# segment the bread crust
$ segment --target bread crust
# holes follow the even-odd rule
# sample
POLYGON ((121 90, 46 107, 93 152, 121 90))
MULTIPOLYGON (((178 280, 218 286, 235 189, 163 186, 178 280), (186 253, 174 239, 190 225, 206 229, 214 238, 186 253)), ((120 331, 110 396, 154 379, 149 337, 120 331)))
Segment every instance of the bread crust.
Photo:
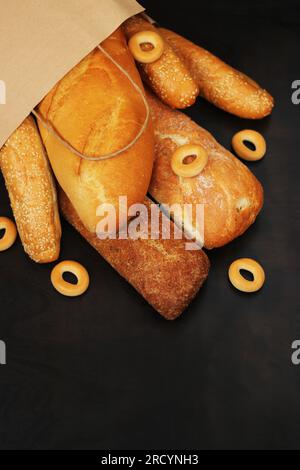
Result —
POLYGON ((0 151, 0 165, 5 181, 18 230, 25 251, 35 262, 44 263, 55 261, 58 257, 60 249, 61 228, 57 202, 56 189, 48 162, 34 119, 30 115, 9 138, 0 151))
MULTIPOLYGON (((185 239, 162 239, 161 232, 157 233, 158 239, 110 239, 100 240, 97 235, 91 233, 85 228, 64 192, 59 190, 59 197, 60 207, 64 216, 68 221, 104 258, 111 266, 135 288, 155 310, 168 320, 172 320, 178 317, 193 299, 206 279, 209 271, 209 261, 203 250, 189 251, 185 249, 185 239)), ((149 208, 150 201, 146 199, 143 203, 149 208)))
POLYGON ((164 105, 151 94, 147 92, 147 97, 153 120, 155 135, 155 162, 149 192, 154 199, 163 204, 195 204, 200 203, 204 204, 204 246, 210 249, 224 245, 243 233, 254 221, 263 204, 263 190, 261 185, 249 169, 228 151, 219 144, 209 132, 199 126, 183 113, 170 109, 164 105), (171 167, 171 158, 175 150, 180 146, 186 144, 200 145, 208 152, 208 162, 202 172, 197 176, 190 178, 183 178, 176 176, 171 167))
MULTIPOLYGON (((199 89, 197 84, 192 77, 188 69, 165 40, 164 52, 161 57, 153 63, 147 64, 140 64, 139 67, 143 78, 153 90, 161 100, 173 108, 185 108, 192 105, 195 101, 199 93, 199 89)), ((128 19, 123 25, 124 30, 128 40, 136 33, 142 31, 156 31, 159 35, 159 30, 141 16, 137 15, 128 19)))
POLYGON ((253 119, 260 119, 270 114, 274 105, 274 101, 271 95, 248 76, 228 65, 220 59, 201 47, 173 32, 160 27, 159 31, 186 65, 199 87, 201 95, 216 106, 226 111, 242 118, 253 119))
MULTIPOLYGON (((65 76, 40 103, 39 110, 44 118, 48 119, 60 134, 79 151, 89 156, 97 156, 116 151, 130 143, 140 131, 145 120, 146 110, 141 97, 130 82, 110 60, 99 49, 95 49, 65 76)), ((86 228, 94 233, 99 218, 96 214, 98 206, 103 203, 112 203, 117 210, 119 206, 119 195, 128 196, 128 205, 143 201, 149 185, 153 161, 153 131, 150 119, 148 126, 138 141, 130 149, 115 157, 104 161, 88 161, 77 156, 66 148, 39 123, 41 133, 56 178, 72 202, 86 228)), ((132 79, 143 89, 140 77, 126 43, 123 33, 118 29, 102 43, 102 47, 127 71, 132 79)))

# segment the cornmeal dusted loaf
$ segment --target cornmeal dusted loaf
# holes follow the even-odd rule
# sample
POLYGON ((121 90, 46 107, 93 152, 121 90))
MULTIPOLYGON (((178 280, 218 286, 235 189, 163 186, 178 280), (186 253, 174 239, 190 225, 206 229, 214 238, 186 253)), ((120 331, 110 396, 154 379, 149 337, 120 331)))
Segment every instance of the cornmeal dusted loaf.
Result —
POLYGON ((55 186, 45 152, 34 120, 30 115, 10 137, 0 151, 0 165, 5 181, 18 230, 25 252, 35 261, 41 263, 51 262, 58 258, 60 249, 61 228, 60 224, 55 186))
MULTIPOLYGON (((185 108, 192 105, 195 101, 199 93, 198 87, 187 68, 170 46, 165 40, 164 51, 161 57, 153 63, 145 64, 140 64, 140 68, 143 77, 146 81, 160 98, 160 99, 173 108, 185 108)), ((159 35, 159 30, 154 26, 139 15, 129 18, 123 25, 124 30, 128 40, 136 33, 142 31, 156 31, 159 35)))
MULTIPOLYGON (((155 158, 153 174, 149 190, 154 199, 163 204, 204 204, 204 247, 211 248, 222 246, 240 235, 253 223, 263 204, 263 190, 261 185, 247 167, 217 142, 209 132, 199 126, 183 113, 169 109, 151 94, 147 93, 148 102, 150 106, 152 115, 155 135, 155 158), (208 152, 208 162, 202 172, 196 176, 188 178, 178 177, 173 171, 171 165, 171 158, 176 148, 186 144, 194 144, 202 146, 208 152)), ((193 232, 195 218, 190 227, 186 227, 188 231, 193 232)))
MULTIPOLYGON (((91 157, 99 156, 120 150, 133 141, 140 131, 145 121, 146 109, 141 96, 128 79, 99 49, 95 49, 65 76, 40 103, 39 110, 43 117, 49 120, 61 136, 80 152, 91 157)), ((96 213, 100 203, 112 203, 118 211, 119 207, 119 195, 127 196, 129 205, 143 201, 149 185, 152 170, 154 138, 150 119, 148 126, 140 138, 130 149, 115 157, 104 161, 88 161, 76 155, 60 142, 39 123, 41 134, 56 178, 68 196, 86 228, 94 233, 99 219, 96 213)), ((118 29, 102 43, 102 47, 121 66, 125 69, 136 84, 142 88, 142 84, 122 31, 118 29)))
MULTIPOLYGON (((209 269, 209 260, 202 250, 189 251, 185 249, 185 239, 162 239, 161 231, 156 232, 158 239, 110 239, 100 240, 97 235, 91 233, 85 228, 65 194, 60 190, 59 195, 60 205, 63 215, 75 228, 106 260, 123 277, 162 315, 167 319, 171 320, 177 318, 193 299, 207 277, 209 269)), ((145 200, 144 203, 149 210, 149 200, 145 200)))
POLYGON ((272 96, 249 77, 230 66, 206 50, 188 40, 173 32, 160 27, 159 31, 186 65, 199 87, 201 95, 216 106, 228 112, 243 118, 254 119, 262 118, 271 113, 274 103, 272 96))

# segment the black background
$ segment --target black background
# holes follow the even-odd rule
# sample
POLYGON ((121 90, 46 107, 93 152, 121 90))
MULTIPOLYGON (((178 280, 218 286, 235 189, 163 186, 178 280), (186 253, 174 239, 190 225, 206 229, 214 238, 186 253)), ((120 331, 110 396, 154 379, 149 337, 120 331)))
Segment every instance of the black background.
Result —
MULTIPOLYGON (((300 337, 299 233, 300 107, 291 103, 291 82, 300 78, 300 1, 249 1, 245 2, 186 0, 176 2, 140 0, 150 15, 160 23, 190 38, 257 80, 274 95, 277 104, 271 117, 259 122, 245 121, 222 112, 200 99, 187 113, 208 130, 228 149, 234 132, 249 127, 261 131, 267 139, 268 152, 264 160, 250 166, 265 187, 265 206, 255 225, 240 239, 223 248, 209 253, 212 266, 208 282, 182 317, 173 323, 165 321, 69 226, 64 222, 61 259, 75 259, 84 264, 91 274, 91 287, 85 295, 76 299, 66 298, 53 291, 49 277, 52 265, 35 265, 23 253, 20 241, 0 256, 0 336, 7 344, 7 365, 0 367, 0 449, 229 449, 275 449, 300 447, 300 368, 291 364, 291 342, 300 337), (227 279, 227 267, 234 258, 246 256, 260 260, 268 278, 261 292, 251 295, 242 294, 230 287, 227 279)), ((0 215, 11 216, 8 198, 1 178, 0 215)))

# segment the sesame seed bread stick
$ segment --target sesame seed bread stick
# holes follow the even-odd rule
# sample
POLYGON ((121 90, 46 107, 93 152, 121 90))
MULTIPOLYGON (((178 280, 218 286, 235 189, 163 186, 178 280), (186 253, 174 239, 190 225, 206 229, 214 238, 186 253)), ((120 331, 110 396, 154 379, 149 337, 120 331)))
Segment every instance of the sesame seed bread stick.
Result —
POLYGON ((58 257, 60 250, 61 229, 57 202, 56 189, 42 142, 37 128, 33 118, 29 116, 9 138, 0 151, 0 165, 5 181, 18 230, 25 251, 35 262, 44 263, 55 261, 58 257))
MULTIPOLYGON (((158 96, 164 102, 173 108, 185 108, 192 105, 195 101, 199 91, 198 87, 187 68, 165 40, 163 55, 159 59, 152 63, 146 64, 140 64, 140 70, 143 78, 158 96)), ((144 30, 160 32, 157 28, 139 15, 130 18, 122 25, 128 40, 136 33, 144 30)))
POLYGON ((260 119, 270 114, 274 105, 274 101, 271 95, 250 78, 241 72, 228 65, 208 51, 175 33, 169 30, 163 28, 159 28, 160 33, 184 62, 200 89, 200 93, 204 98, 218 107, 226 111, 242 118, 253 119, 260 119))

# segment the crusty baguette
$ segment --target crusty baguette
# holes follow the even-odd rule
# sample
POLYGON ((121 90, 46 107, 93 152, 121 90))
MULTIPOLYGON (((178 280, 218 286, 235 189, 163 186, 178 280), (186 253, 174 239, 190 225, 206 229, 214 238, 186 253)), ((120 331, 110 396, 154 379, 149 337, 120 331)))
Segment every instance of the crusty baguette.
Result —
MULTIPOLYGON (((43 116, 49 120, 59 133, 79 151, 89 156, 98 156, 119 150, 128 144, 137 136, 145 120, 146 110, 141 97, 130 81, 120 71, 99 49, 95 49, 64 77, 40 103, 39 110, 43 116)), ((127 196, 129 205, 143 200, 148 188, 153 164, 153 129, 149 120, 148 127, 132 148, 113 158, 102 161, 88 161, 76 155, 65 147, 39 123, 41 133, 55 175, 60 185, 67 194, 85 226, 90 231, 95 232, 99 218, 96 214, 97 208, 101 203, 112 203, 118 210, 119 204, 119 195, 127 196)), ((102 47, 124 68, 138 85, 142 87, 140 77, 126 43, 124 34, 118 29, 102 43, 102 47)))
POLYGON ((60 247, 61 229, 57 203, 56 190, 45 152, 34 120, 30 115, 10 137, 0 151, 0 165, 5 181, 18 230, 25 252, 36 262, 43 263, 55 261, 59 255, 60 247))
POLYGON ((263 204, 263 190, 261 185, 248 168, 216 141, 210 133, 196 124, 186 115, 178 111, 172 110, 155 98, 152 94, 148 93, 147 98, 150 105, 155 134, 155 156, 154 169, 149 190, 154 199, 161 203, 168 204, 193 204, 197 203, 204 204, 204 247, 209 248, 220 247, 240 235, 253 223, 263 204), (171 158, 176 148, 185 144, 198 144, 205 148, 208 153, 208 163, 199 175, 191 178, 178 177, 172 170, 171 163, 171 158))
MULTIPOLYGON (((198 87, 187 68, 170 46, 165 40, 165 48, 161 57, 155 62, 148 64, 140 64, 140 68, 143 77, 146 81, 160 98, 160 99, 173 108, 185 108, 192 105, 195 101, 199 93, 198 87)), ((159 30, 141 16, 137 15, 128 19, 123 25, 124 30, 128 40, 136 33, 141 31, 148 30, 156 31, 159 35, 159 30)))
MULTIPOLYGON (((185 239, 162 239, 161 232, 156 232, 159 239, 108 239, 100 240, 97 235, 89 232, 83 225, 67 197, 63 191, 59 191, 59 197, 60 207, 64 216, 75 228, 106 260, 123 277, 165 318, 171 320, 177 318, 193 299, 207 277, 209 269, 209 261, 205 253, 201 250, 190 251, 186 250, 185 239)), ((145 200, 144 204, 149 208, 149 200, 145 200)))
POLYGON ((264 117, 271 113, 274 103, 272 96, 249 77, 230 66, 206 50, 188 40, 173 32, 164 28, 160 28, 160 32, 187 66, 191 74, 198 85, 200 90, 200 94, 206 99, 218 107, 228 112, 236 115, 242 118, 255 119, 259 119, 264 117))

